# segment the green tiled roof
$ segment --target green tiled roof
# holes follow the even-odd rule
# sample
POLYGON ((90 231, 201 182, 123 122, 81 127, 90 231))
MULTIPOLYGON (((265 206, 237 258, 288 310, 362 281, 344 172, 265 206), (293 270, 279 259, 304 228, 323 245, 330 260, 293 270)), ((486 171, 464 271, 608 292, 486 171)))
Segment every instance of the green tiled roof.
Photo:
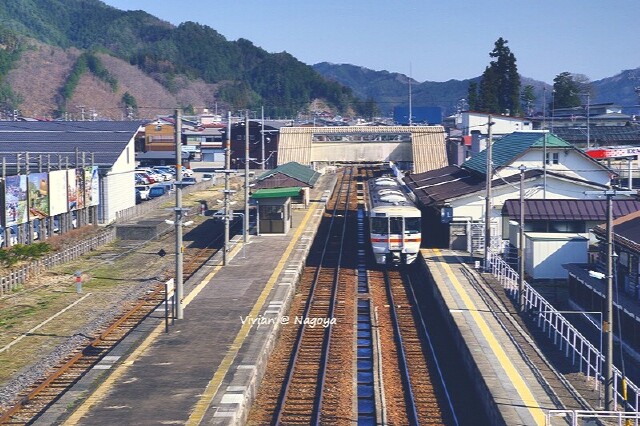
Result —
POLYGON ((273 198, 288 197, 294 197, 300 195, 301 187, 291 187, 289 188, 279 188, 259 189, 254 192, 251 197, 255 199, 273 198))
MULTIPOLYGON (((516 158, 531 148, 543 147, 545 133, 539 132, 514 132, 494 142, 492 146, 492 161, 495 168, 503 167, 508 165, 516 158)), ((462 167, 479 172, 484 175, 486 171, 486 148, 462 164, 462 167)), ((547 137, 546 146, 549 148, 574 148, 571 144, 550 133, 546 133, 547 137)))
POLYGON ((281 173, 285 175, 300 181, 312 187, 321 174, 308 167, 295 162, 290 162, 279 166, 272 170, 266 172, 258 177, 257 180, 260 181, 264 180, 277 173, 281 173))

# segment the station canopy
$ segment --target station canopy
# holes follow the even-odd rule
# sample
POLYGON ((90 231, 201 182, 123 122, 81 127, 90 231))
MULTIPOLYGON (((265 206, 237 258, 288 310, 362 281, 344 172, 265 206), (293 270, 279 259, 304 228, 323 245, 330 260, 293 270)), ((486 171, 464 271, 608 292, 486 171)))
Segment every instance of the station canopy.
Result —
POLYGON ((275 198, 284 197, 294 197, 299 196, 302 189, 301 187, 290 187, 288 188, 275 188, 261 189, 257 190, 253 193, 251 197, 255 199, 275 198))

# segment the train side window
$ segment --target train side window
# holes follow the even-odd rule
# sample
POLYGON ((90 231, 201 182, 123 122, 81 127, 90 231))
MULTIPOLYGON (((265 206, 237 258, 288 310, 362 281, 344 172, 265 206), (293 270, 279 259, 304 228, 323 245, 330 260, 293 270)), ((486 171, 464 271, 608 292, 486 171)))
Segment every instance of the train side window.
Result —
POLYGON ((405 218, 405 234, 416 234, 420 233, 420 222, 421 222, 420 218, 413 218, 407 217, 409 218, 405 218))
POLYGON ((371 217, 371 233, 374 234, 387 234, 387 220, 385 217, 381 218, 377 217, 371 217))
POLYGON ((402 226, 403 218, 401 217, 391 217, 390 220, 390 234, 402 234, 402 226))

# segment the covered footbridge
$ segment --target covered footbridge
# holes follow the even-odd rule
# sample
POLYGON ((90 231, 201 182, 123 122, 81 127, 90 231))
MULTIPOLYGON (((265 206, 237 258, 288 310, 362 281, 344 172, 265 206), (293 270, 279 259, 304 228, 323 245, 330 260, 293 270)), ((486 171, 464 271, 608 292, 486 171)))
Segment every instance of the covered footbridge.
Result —
POLYGON ((392 161, 415 173, 419 173, 448 166, 445 145, 445 135, 443 126, 338 126, 336 127, 282 127, 280 131, 278 151, 278 165, 293 161, 319 169, 327 165, 349 163, 387 162, 392 161))

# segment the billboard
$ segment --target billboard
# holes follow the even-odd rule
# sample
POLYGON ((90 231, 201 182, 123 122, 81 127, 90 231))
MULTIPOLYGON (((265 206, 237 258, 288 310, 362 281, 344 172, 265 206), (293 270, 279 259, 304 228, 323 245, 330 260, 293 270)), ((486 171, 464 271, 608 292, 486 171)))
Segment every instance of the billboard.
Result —
POLYGON ((85 174, 84 169, 80 168, 79 169, 75 169, 76 175, 77 200, 76 209, 83 209, 85 206, 85 192, 84 188, 85 174))
POLYGON ((26 175, 14 175, 6 178, 5 183, 5 217, 6 221, 5 226, 8 227, 24 223, 28 221, 27 202, 27 179, 26 175))
POLYGON ((84 193, 85 207, 94 206, 99 205, 99 187, 98 166, 90 166, 85 168, 84 181, 85 189, 84 193))
POLYGON ((47 173, 30 173, 27 180, 28 185, 29 207, 31 220, 35 218, 43 219, 49 215, 49 182, 47 173))
POLYGON ((68 211, 67 182, 67 170, 57 170, 49 173, 49 211, 51 216, 59 215, 68 211))
POLYGON ((67 177, 67 195, 68 211, 72 211, 77 209, 78 190, 77 189, 76 173, 75 169, 66 169, 67 177))

